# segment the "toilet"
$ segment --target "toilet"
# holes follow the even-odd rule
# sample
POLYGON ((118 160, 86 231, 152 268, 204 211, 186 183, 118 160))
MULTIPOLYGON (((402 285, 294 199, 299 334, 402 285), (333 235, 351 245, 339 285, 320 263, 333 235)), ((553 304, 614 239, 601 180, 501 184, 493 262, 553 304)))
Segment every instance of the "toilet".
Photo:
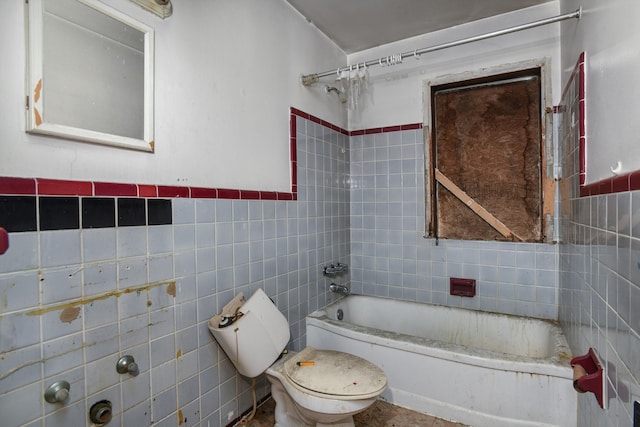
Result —
POLYGON ((387 380, 385 373, 374 364, 357 356, 342 352, 307 347, 299 352, 282 353, 290 338, 289 323, 261 288, 245 301, 241 292, 223 308, 222 312, 210 319, 208 326, 213 336, 223 349, 240 374, 253 379, 264 372, 271 384, 271 392, 275 402, 275 427, 354 427, 353 415, 368 408, 386 388, 387 380))

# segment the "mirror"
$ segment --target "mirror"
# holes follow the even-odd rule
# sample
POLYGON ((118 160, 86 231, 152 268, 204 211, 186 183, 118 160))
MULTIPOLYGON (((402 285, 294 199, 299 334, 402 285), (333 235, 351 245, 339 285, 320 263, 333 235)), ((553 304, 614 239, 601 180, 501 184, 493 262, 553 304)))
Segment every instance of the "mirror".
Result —
POLYGON ((27 93, 27 132, 43 134, 152 152, 154 148, 153 133, 153 29, 95 0, 29 0, 27 5, 29 27, 27 93))

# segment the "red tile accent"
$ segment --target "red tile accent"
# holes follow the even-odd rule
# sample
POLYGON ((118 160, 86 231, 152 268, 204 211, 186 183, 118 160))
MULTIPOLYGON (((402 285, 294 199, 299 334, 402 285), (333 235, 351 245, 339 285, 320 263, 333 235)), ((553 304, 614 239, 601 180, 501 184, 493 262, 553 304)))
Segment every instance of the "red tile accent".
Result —
POLYGON ((109 183, 98 182, 94 182, 94 196, 127 196, 136 197, 138 194, 138 190, 136 184, 109 183))
POLYGON ((586 175, 586 142, 585 138, 581 137, 579 140, 579 171, 581 175, 586 175))
POLYGON ((397 126, 392 126, 384 127, 382 128, 382 132, 396 132, 401 130, 401 126, 399 125, 397 126))
POLYGON ((0 255, 4 254, 7 250, 9 247, 9 237, 8 233, 4 228, 0 227, 0 255))
POLYGON ((290 158, 291 162, 295 163, 297 160, 297 141, 296 137, 292 137, 291 139, 290 137, 290 158))
POLYGON ((401 130, 414 130, 421 129, 423 128, 423 124, 421 123, 415 123, 411 124, 401 125, 401 130))
POLYGON ((278 192, 277 195, 277 199, 280 200, 293 200, 293 195, 292 193, 278 192))
POLYGON ((234 189, 218 189, 218 196, 219 198, 228 199, 240 199, 240 190, 234 189))
POLYGON ((618 176, 613 178, 612 181, 612 190, 614 193, 619 192, 629 191, 629 175, 624 175, 626 176, 618 176))
POLYGON ((636 172, 632 172, 629 176, 629 190, 632 191, 640 190, 640 171, 634 171, 636 172))
POLYGON ((383 128, 371 128, 369 129, 365 129, 365 133, 366 135, 373 134, 378 134, 383 132, 383 128))
POLYGON ((292 162, 291 175, 291 181, 292 185, 297 185, 297 162, 292 162))
POLYGON ((586 102, 584 99, 579 101, 579 136, 582 138, 586 138, 586 102))
POLYGON ((11 194, 32 195, 36 195, 36 180, 33 178, 24 178, 4 177, 0 177, 0 194, 11 194))
POLYGON ((291 114, 304 118, 309 120, 311 116, 309 114, 297 109, 293 107, 291 107, 290 112, 291 110, 291 114))
POLYGON ((191 198, 217 198, 217 190, 214 188, 206 188, 194 187, 190 187, 190 190, 191 198))
POLYGON ((37 194, 42 195, 65 195, 88 196, 93 196, 93 186, 92 182, 82 181, 77 181, 61 180, 37 178, 37 194))
POLYGON ((365 134, 365 130, 363 129, 359 130, 358 130, 350 132, 350 136, 360 136, 365 134))
POLYGON ((260 193, 259 191, 245 190, 240 190, 240 198, 244 200, 256 200, 260 199, 260 193))
POLYGON ((148 197, 153 198, 158 197, 158 194, 157 187, 154 185, 137 184, 138 190, 138 197, 148 197))
POLYGON ((276 192, 260 191, 261 199, 266 200, 277 200, 277 194, 276 192))
POLYGON ((169 186, 161 186, 157 186, 158 190, 158 197, 181 198, 189 198, 190 196, 189 187, 169 186))

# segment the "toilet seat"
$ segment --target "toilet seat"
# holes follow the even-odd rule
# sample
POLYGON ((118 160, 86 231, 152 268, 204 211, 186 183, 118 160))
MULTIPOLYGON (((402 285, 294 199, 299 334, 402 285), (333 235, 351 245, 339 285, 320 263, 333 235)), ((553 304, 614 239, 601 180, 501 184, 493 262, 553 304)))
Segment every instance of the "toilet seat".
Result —
POLYGON ((283 372, 291 384, 305 393, 311 394, 320 397, 347 400, 365 399, 379 395, 387 384, 386 375, 380 368, 368 361, 352 354, 329 350, 318 350, 312 347, 308 347, 284 362, 283 372), (297 366, 299 361, 314 361, 314 366, 297 366))

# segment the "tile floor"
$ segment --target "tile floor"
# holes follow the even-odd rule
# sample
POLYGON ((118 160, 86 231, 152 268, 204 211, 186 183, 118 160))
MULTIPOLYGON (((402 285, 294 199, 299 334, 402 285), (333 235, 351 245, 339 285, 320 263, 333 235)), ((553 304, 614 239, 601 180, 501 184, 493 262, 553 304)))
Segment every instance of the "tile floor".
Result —
MULTIPOLYGON (((379 399, 377 402, 365 411, 355 416, 354 421, 356 427, 466 427, 465 425, 440 419, 432 416, 416 412, 390 404, 379 399)), ((275 404, 273 399, 269 399, 257 409, 254 419, 247 424, 250 427, 273 427, 275 423, 274 418, 274 410, 275 404)))

